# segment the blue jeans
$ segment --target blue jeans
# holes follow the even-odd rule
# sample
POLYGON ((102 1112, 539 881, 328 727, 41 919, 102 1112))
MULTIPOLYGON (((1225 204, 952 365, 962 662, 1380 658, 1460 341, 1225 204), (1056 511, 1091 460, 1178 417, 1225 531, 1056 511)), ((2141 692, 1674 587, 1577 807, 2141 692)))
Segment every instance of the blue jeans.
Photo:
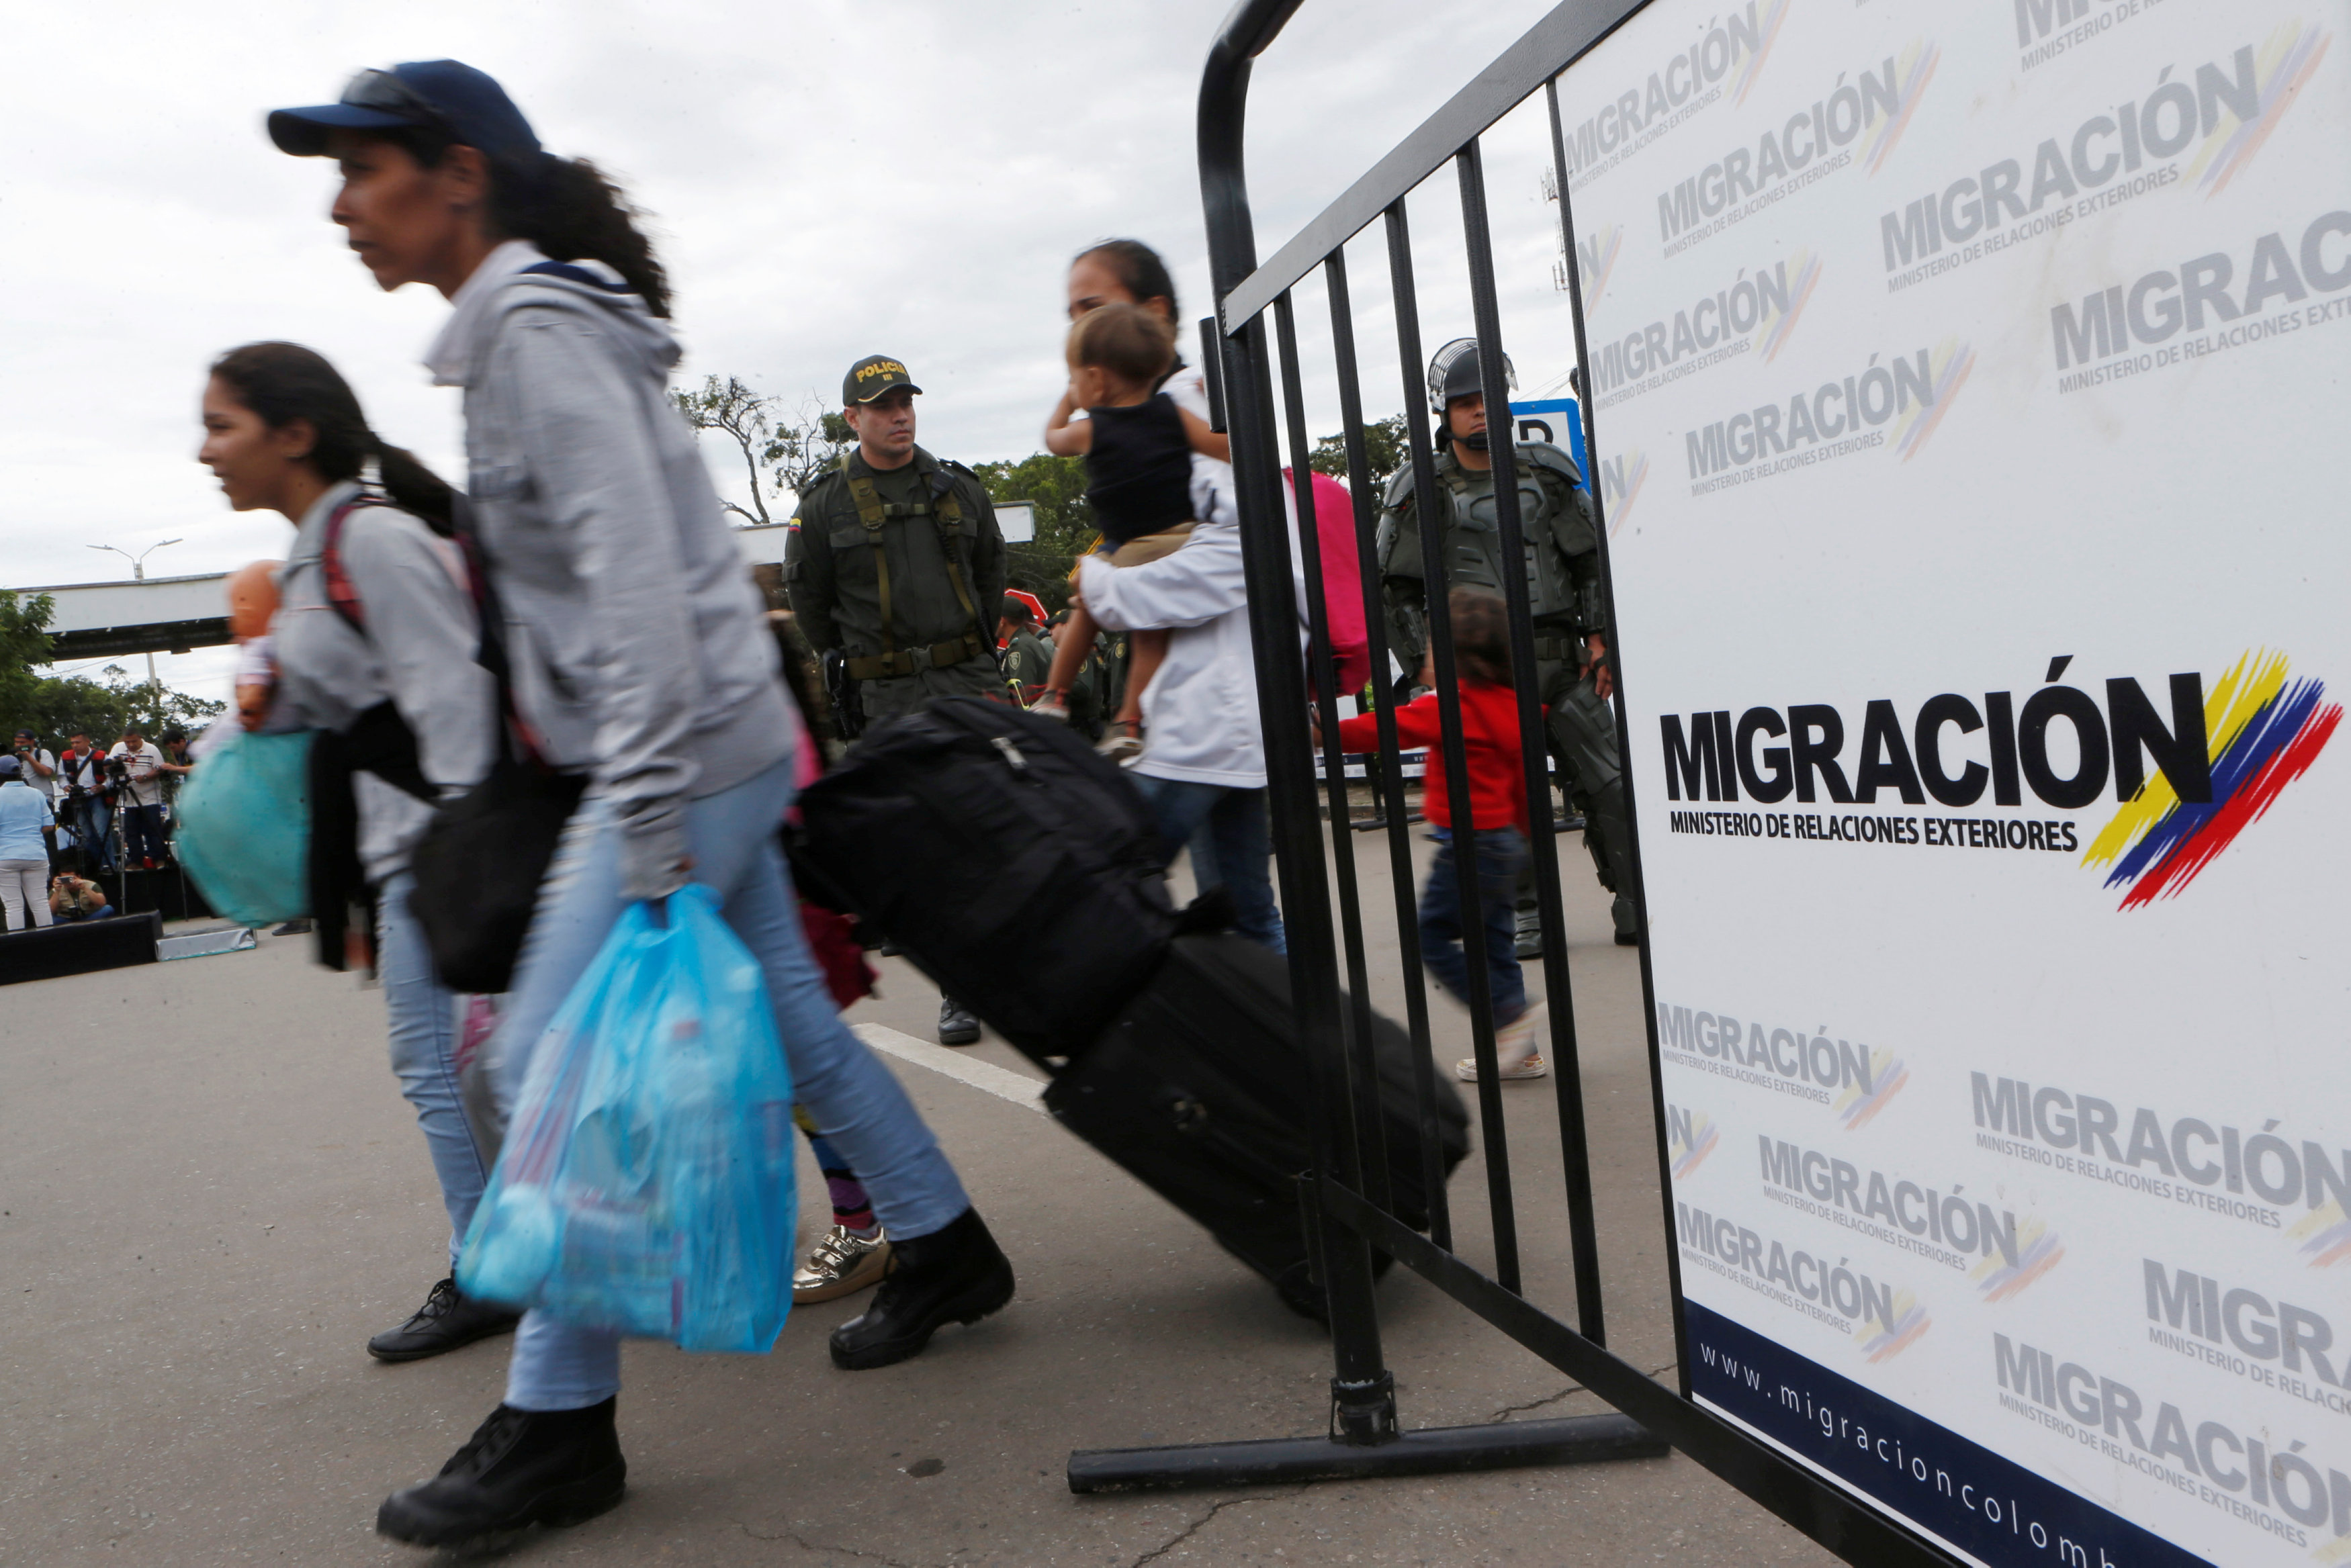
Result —
MULTIPOLYGON (((1517 877, 1530 857, 1526 838, 1515 826, 1476 831, 1478 912, 1484 935, 1490 998, 1498 1028, 1522 1016, 1527 1006, 1522 970, 1515 953, 1514 895, 1517 877)), ((1439 828, 1430 834, 1438 846, 1419 905, 1419 931, 1424 964, 1442 988, 1467 1005, 1469 995, 1469 971, 1462 943, 1458 864, 1450 830, 1439 828)))
POLYGON ((111 816, 106 803, 94 796, 85 796, 78 803, 77 820, 74 825, 78 844, 100 870, 110 872, 115 869, 110 840, 111 816))
POLYGON ((130 860, 152 859, 160 865, 168 857, 162 825, 162 805, 132 805, 122 809, 126 855, 130 860))
POLYGON ((1237 930, 1277 952, 1287 952, 1284 929, 1271 888, 1270 830, 1266 790, 1236 788, 1129 772, 1129 775, 1152 806, 1165 853, 1169 861, 1188 844, 1192 847, 1195 882, 1202 891, 1222 885, 1235 903, 1237 930))
POLYGON ((455 1272, 460 1241, 469 1227, 487 1179, 489 1165, 475 1139, 462 1104, 455 1057, 459 1040, 455 996, 437 982, 422 930, 408 907, 415 878, 404 869, 385 881, 378 903, 378 967, 385 996, 392 1067, 405 1097, 415 1109, 439 1182, 452 1231, 449 1245, 451 1272, 455 1272))
MULTIPOLYGON (((685 816, 695 880, 720 894, 723 917, 761 964, 799 1103, 867 1185, 878 1219, 896 1238, 914 1238, 942 1230, 971 1207, 956 1176, 901 1085, 843 1023, 810 952, 776 834, 795 789, 789 758, 741 784, 688 804, 685 816)), ((533 1048, 626 907, 621 889, 620 840, 608 803, 591 798, 574 815, 550 867, 499 1029, 490 1046, 501 1120, 509 1117, 533 1048)), ((566 1324, 533 1309, 520 1324, 510 1366, 506 1403, 522 1409, 554 1410, 594 1406, 619 1391, 620 1336, 566 1324)))

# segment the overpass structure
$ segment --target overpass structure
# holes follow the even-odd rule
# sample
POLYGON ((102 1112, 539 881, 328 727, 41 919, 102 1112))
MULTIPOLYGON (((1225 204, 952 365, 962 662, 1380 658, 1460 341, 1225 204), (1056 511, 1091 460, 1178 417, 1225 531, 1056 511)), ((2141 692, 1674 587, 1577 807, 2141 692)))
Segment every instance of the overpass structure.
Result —
MULTIPOLYGON (((53 662, 159 652, 181 653, 231 642, 226 616, 225 572, 198 575, 6 589, 21 598, 46 594, 54 601, 49 624, 53 662)), ((789 529, 778 524, 736 528, 733 533, 747 566, 781 563, 789 529)), ((1033 538, 1033 511, 1028 503, 1008 503, 996 509, 1008 542, 1033 538)))
POLYGON ((185 651, 231 642, 226 614, 225 572, 131 580, 12 588, 19 598, 47 595, 54 605, 47 627, 54 662, 145 653, 185 651))

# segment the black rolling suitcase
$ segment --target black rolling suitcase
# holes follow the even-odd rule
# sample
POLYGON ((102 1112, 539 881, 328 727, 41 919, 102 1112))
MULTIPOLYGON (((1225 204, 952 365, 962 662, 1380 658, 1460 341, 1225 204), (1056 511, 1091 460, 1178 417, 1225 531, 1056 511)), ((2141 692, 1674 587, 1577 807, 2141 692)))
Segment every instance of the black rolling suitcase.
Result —
POLYGON ((801 826, 788 840, 799 890, 893 941, 922 971, 1030 1057, 1049 1065, 1081 1053, 1157 969, 1176 929, 1153 815, 1131 781, 1068 725, 977 697, 949 697, 875 727, 846 758, 800 796, 801 826))
MULTIPOLYGON (((1158 971, 1093 1045, 1047 1086, 1044 1104, 1059 1121, 1208 1230, 1218 1243, 1270 1281, 1285 1303, 1310 1318, 1325 1318, 1322 1293, 1313 1280, 1294 1176, 1311 1165, 1310 1071, 1292 1018, 1286 960, 1238 935, 1178 937, 1158 971)), ((1418 1230, 1428 1224, 1410 1039, 1399 1025, 1374 1015, 1374 1035, 1395 1214, 1418 1230)), ((1448 1174, 1468 1153, 1468 1116, 1450 1081, 1434 1080, 1442 1170, 1448 1174)))

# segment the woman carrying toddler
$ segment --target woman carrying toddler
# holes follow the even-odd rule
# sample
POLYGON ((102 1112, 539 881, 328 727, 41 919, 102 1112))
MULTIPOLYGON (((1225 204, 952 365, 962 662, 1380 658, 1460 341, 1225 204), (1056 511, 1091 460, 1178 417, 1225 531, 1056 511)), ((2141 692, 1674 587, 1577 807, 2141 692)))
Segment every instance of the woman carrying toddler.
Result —
MULTIPOLYGON (((1084 454, 1089 480, 1087 494, 1102 536, 1095 551, 1123 568, 1159 559, 1182 547, 1194 524, 1191 488, 1195 455, 1216 457, 1222 442, 1196 415, 1182 408, 1159 386, 1176 361, 1172 327, 1163 317, 1141 306, 1121 302, 1102 306, 1080 317, 1068 337, 1071 392, 1055 410, 1045 432, 1045 446, 1057 456, 1084 454)), ((1131 664, 1121 709, 1100 749, 1114 760, 1126 762, 1143 751, 1141 700, 1167 648, 1165 630, 1133 633, 1131 664)), ((1081 601, 1073 600, 1071 634, 1061 642, 1036 711, 1066 719, 1069 697, 1098 628, 1081 601)))

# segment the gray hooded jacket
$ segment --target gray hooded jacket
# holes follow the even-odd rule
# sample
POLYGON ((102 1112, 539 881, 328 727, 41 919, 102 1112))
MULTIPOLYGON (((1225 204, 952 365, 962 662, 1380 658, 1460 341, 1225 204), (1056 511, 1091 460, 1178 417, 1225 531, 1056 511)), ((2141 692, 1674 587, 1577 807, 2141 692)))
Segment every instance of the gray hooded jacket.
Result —
MULTIPOLYGON (((326 491, 301 519, 295 545, 278 580, 281 603, 272 623, 272 641, 280 676, 270 727, 311 727, 340 732, 389 698, 417 739, 421 772, 446 795, 470 786, 487 774, 496 743, 495 682, 474 659, 477 625, 457 549, 405 511, 381 504, 356 507, 346 518, 337 552, 366 621, 364 636, 330 606, 322 557, 328 522, 334 510, 360 493, 358 483, 347 481, 326 491)), ((402 868, 432 815, 425 803, 368 773, 354 779, 360 816, 360 852, 370 882, 378 885, 402 868)))
POLYGON ((496 249, 453 298, 454 315, 427 358, 439 383, 463 386, 472 502, 492 584, 501 601, 518 707, 557 767, 591 774, 590 792, 611 801, 623 831, 623 888, 629 898, 659 897, 682 882, 684 802, 727 790, 789 756, 799 729, 779 683, 777 649, 692 433, 665 397, 667 374, 681 356, 676 342, 611 269, 590 261, 565 265, 573 276, 524 272, 545 257, 518 240, 496 249))

